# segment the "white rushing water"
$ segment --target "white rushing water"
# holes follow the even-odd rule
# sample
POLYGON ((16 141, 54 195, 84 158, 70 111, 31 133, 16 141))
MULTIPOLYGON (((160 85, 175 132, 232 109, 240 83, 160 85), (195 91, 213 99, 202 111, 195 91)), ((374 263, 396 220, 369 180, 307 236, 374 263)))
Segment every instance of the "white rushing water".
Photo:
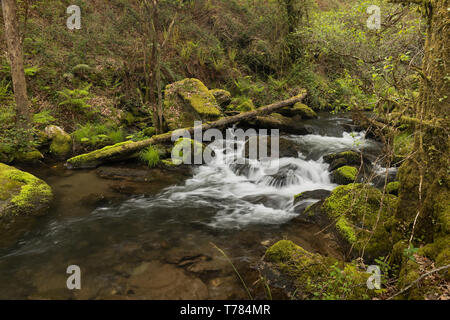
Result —
MULTIPOLYGON (((342 137, 331 137, 316 135, 297 136, 293 135, 286 137, 296 142, 305 151, 299 152, 298 158, 281 158, 278 164, 263 162, 256 160, 246 160, 245 164, 237 164, 231 160, 241 154, 245 144, 231 141, 217 141, 212 147, 216 154, 213 162, 195 168, 193 177, 187 180, 183 186, 172 186, 150 201, 162 207, 184 207, 195 208, 214 207, 216 212, 213 217, 201 222, 215 228, 240 228, 250 224, 283 224, 297 215, 293 210, 293 196, 302 192, 320 189, 331 190, 337 186, 331 183, 327 164, 323 162, 322 156, 329 153, 351 149, 358 149, 363 146, 367 146, 371 142, 364 139, 364 133, 344 133, 342 137), (307 156, 312 153, 319 154, 316 160, 307 156), (274 165, 279 165, 278 173, 273 174, 274 165)), ((134 199, 132 204, 145 207, 151 199, 134 199)))

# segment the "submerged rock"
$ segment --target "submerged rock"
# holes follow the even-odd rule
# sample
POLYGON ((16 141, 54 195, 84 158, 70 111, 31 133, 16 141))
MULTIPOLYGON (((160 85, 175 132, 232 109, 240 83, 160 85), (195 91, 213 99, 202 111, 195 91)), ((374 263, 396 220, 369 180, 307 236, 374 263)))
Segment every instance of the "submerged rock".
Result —
POLYGON ((311 199, 319 200, 323 200, 329 196, 330 196, 331 192, 331 191, 323 189, 316 189, 318 190, 306 191, 301 193, 294 196, 294 204, 304 200, 311 199))
POLYGON ((13 167, 0 163, 0 218, 9 216, 37 214, 48 208, 53 196, 51 188, 42 180, 26 172, 21 171, 13 167))
POLYGON ((369 299, 374 296, 374 291, 367 288, 367 280, 370 275, 360 268, 354 263, 345 263, 334 258, 312 253, 308 251, 288 240, 280 240, 268 249, 265 254, 264 261, 260 267, 261 273, 268 279, 270 286, 284 288, 292 298, 299 299, 369 299))
POLYGON ((135 268, 127 281, 127 293, 131 298, 135 296, 141 299, 167 299, 174 300, 197 299, 201 300, 208 299, 208 287, 198 278, 189 276, 181 269, 169 264, 164 264, 157 261, 145 262, 135 268))
POLYGON ((192 127, 197 119, 206 121, 211 120, 215 120, 221 116, 221 112, 218 104, 214 96, 200 80, 188 78, 168 85, 165 90, 164 111, 164 116, 169 130, 173 130, 181 128, 192 127))

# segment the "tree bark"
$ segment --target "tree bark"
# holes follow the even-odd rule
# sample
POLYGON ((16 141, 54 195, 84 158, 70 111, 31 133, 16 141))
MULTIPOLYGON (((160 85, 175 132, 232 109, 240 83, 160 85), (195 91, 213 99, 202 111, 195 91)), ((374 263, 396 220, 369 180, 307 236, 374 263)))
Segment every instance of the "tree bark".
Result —
POLYGON ((27 89, 24 68, 22 40, 19 30, 19 25, 18 21, 16 0, 2 0, 3 17, 5 25, 5 33, 9 57, 11 64, 11 70, 17 114, 17 120, 21 127, 28 126, 30 122, 29 103, 27 95, 27 89))
MULTIPOLYGON (((66 166, 70 169, 77 169, 94 168, 105 162, 113 160, 122 160, 151 145, 170 142, 171 141, 173 132, 167 132, 169 133, 160 134, 148 139, 136 142, 126 142, 111 146, 72 158, 68 160, 66 166)), ((306 95, 306 91, 289 99, 259 108, 257 110, 251 111, 228 117, 225 117, 216 121, 202 124, 201 129, 203 131, 213 128, 223 128, 235 123, 245 120, 255 119, 256 117, 266 115, 274 112, 279 109, 287 106, 291 106, 298 102, 302 101, 306 95)), ((192 135, 197 127, 191 127, 184 129, 192 135)))
POLYGON ((399 168, 399 180, 401 184, 399 192, 399 203, 397 213, 397 217, 406 222, 412 228, 412 232, 416 237, 424 236, 427 241, 432 241, 434 233, 442 231, 450 232, 446 216, 450 215, 449 178, 448 171, 450 158, 449 149, 449 104, 450 82, 448 78, 450 57, 450 14, 448 0, 408 1, 394 0, 398 3, 419 3, 425 6, 428 20, 428 27, 425 45, 425 54, 422 68, 423 76, 420 93, 416 106, 416 121, 413 125, 415 129, 414 154, 399 168))

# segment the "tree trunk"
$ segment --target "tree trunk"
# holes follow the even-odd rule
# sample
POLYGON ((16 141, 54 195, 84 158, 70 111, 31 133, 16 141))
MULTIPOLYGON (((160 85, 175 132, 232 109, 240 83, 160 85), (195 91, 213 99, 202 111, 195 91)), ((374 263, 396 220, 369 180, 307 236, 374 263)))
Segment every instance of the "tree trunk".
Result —
POLYGON ((406 222, 412 229, 415 237, 424 236, 426 240, 432 241, 434 233, 441 230, 449 233, 448 218, 450 212, 448 168, 449 168, 449 140, 448 127, 450 81, 448 77, 450 73, 448 65, 450 61, 450 14, 448 0, 413 1, 397 1, 398 2, 425 3, 428 20, 428 28, 425 45, 425 54, 423 62, 423 78, 419 97, 416 106, 416 118, 420 120, 414 125, 415 129, 414 154, 399 169, 399 178, 401 185, 399 193, 399 203, 397 213, 397 217, 406 222))
MULTIPOLYGON (((136 142, 130 141, 111 146, 85 154, 74 157, 68 160, 66 165, 70 169, 77 169, 94 168, 105 162, 113 160, 122 160, 127 158, 144 148, 148 147, 150 145, 171 142, 173 132, 167 132, 169 133, 160 134, 148 139, 136 142)), ((287 106, 291 106, 298 102, 301 102, 306 95, 306 92, 303 93, 289 99, 266 106, 261 107, 256 110, 243 113, 233 116, 223 118, 216 121, 202 124, 201 129, 203 131, 213 128, 223 128, 235 123, 245 120, 255 119, 256 117, 266 115, 274 112, 279 109, 287 106)), ((194 127, 184 129, 192 135, 194 132, 194 127)))
POLYGON ((11 64, 11 71, 17 111, 17 121, 20 126, 25 127, 29 125, 30 121, 29 104, 27 94, 27 88, 24 70, 23 53, 22 42, 19 30, 19 26, 17 14, 17 7, 16 0, 3 0, 2 3, 3 16, 5 25, 5 33, 8 49, 9 57, 11 64))

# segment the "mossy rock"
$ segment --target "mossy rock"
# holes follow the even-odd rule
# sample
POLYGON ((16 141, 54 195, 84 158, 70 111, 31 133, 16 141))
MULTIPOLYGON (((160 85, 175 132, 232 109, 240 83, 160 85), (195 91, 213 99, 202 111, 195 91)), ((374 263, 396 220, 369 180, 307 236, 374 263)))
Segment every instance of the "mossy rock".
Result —
POLYGON ((72 140, 70 135, 66 133, 63 129, 57 126, 51 125, 45 128, 45 132, 47 136, 51 141, 50 148, 50 153, 54 156, 58 158, 66 158, 71 153, 72 149, 72 140))
POLYGON ((0 218, 4 217, 20 215, 28 215, 37 214, 48 208, 53 196, 51 188, 45 182, 30 174, 22 171, 10 166, 0 163, 0 218))
POLYGON ((299 116, 303 119, 313 119, 318 117, 316 113, 316 112, 306 105, 302 103, 299 102, 290 108, 288 107, 282 109, 280 112, 281 114, 292 117, 293 116, 299 116))
POLYGON ((398 196, 398 194, 400 186, 400 182, 396 181, 395 181, 387 184, 386 188, 386 192, 390 194, 392 194, 398 196))
MULTIPOLYGON (((323 161, 329 164, 332 164, 334 160, 335 161, 341 159, 345 160, 345 165, 359 165, 361 162, 361 155, 355 151, 349 150, 348 151, 344 151, 336 153, 332 153, 327 155, 323 157, 323 161)), ((337 167, 333 168, 337 170, 337 167)))
MULTIPOLYGON (((345 263, 331 257, 327 257, 309 252, 299 246, 288 240, 281 240, 276 243, 266 251, 264 260, 270 263, 272 268, 293 279, 296 293, 295 297, 301 299, 369 299, 375 296, 375 292, 367 288, 367 281, 369 274, 359 268, 353 263, 345 263)), ((269 279, 272 281, 277 281, 277 279, 269 279)))
POLYGON ((189 78, 167 85, 165 89, 164 115, 167 126, 170 130, 191 127, 194 125, 194 121, 208 121, 217 119, 222 115, 218 104, 215 98, 204 84, 200 80, 189 78))
POLYGON ((231 101, 231 94, 229 91, 221 89, 213 89, 208 91, 213 95, 220 107, 225 108, 231 101))
POLYGON ((324 202, 321 207, 328 219, 334 222, 337 231, 343 239, 351 245, 356 250, 360 252, 364 249, 365 254, 369 257, 375 258, 387 254, 392 249, 393 245, 397 242, 395 228, 397 224, 394 216, 397 204, 397 197, 390 195, 385 195, 383 201, 383 208, 380 210, 382 195, 381 191, 369 185, 357 184, 351 184, 337 187, 332 193, 324 202))
POLYGON ((14 157, 17 162, 22 163, 34 163, 38 162, 44 158, 44 157, 40 151, 35 149, 34 150, 26 151, 15 154, 15 156, 14 157))
POLYGON ((346 185, 355 182, 357 177, 358 172, 357 168, 349 166, 343 166, 333 171, 331 177, 331 181, 334 183, 342 185, 346 185))

